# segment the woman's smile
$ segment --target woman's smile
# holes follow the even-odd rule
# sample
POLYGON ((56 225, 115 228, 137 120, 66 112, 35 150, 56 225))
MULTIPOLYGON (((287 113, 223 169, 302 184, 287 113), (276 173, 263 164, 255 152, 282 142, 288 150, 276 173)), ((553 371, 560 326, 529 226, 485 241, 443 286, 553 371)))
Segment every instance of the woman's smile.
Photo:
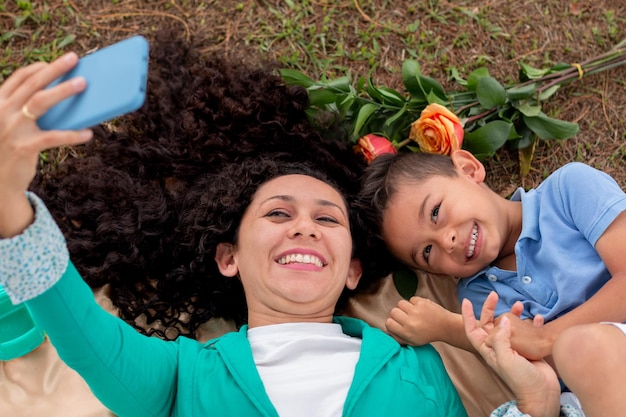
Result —
POLYGON ((315 267, 320 269, 327 264, 324 259, 320 254, 313 251, 296 249, 283 254, 276 260, 278 264, 294 267, 307 267, 303 269, 312 269, 309 267, 315 267))

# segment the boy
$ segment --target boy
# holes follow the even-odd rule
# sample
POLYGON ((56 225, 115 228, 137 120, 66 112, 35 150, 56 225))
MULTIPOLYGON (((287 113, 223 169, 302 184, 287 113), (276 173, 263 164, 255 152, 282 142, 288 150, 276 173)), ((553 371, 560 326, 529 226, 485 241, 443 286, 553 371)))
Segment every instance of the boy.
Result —
MULTIPOLYGON (((513 329, 512 346, 529 359, 539 359, 551 355, 553 342, 563 330, 576 324, 609 321, 626 321, 626 256, 621 255, 626 241, 626 196, 615 181, 605 174, 581 163, 569 164, 555 172, 536 189, 526 192, 521 188, 508 200, 498 195, 485 184, 485 167, 469 152, 460 149, 449 156, 419 153, 378 156, 366 171, 361 199, 366 214, 379 228, 381 236, 392 255, 411 269, 460 277, 457 288, 459 299, 469 298, 474 306, 481 306, 492 289, 500 295, 495 315, 508 314, 513 329), (527 319, 535 318, 547 321, 544 326, 534 325, 527 319)), ((423 344, 438 340, 468 349, 472 349, 463 332, 462 317, 424 299, 414 298, 410 301, 401 301, 391 314, 385 325, 392 334, 412 344, 423 344)))

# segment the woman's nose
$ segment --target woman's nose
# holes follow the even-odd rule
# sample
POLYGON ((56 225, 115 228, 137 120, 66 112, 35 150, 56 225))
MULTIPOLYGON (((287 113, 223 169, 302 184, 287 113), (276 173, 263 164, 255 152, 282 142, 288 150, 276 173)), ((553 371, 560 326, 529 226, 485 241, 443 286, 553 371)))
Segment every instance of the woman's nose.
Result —
POLYGON ((313 219, 302 217, 295 220, 290 231, 291 237, 304 236, 310 236, 308 237, 318 238, 320 233, 317 225, 313 219))

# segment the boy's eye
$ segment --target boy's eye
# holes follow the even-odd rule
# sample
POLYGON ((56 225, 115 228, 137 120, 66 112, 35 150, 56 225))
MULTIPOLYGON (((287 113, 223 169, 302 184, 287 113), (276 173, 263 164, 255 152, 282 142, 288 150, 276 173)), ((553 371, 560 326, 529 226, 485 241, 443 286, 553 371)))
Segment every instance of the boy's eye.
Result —
POLYGON ((438 216, 441 204, 438 204, 432 209, 431 214, 431 218, 434 223, 438 222, 437 221, 438 216))
POLYGON ((425 247, 423 251, 423 257, 426 263, 428 264, 429 256, 432 249, 432 245, 429 245, 425 247))

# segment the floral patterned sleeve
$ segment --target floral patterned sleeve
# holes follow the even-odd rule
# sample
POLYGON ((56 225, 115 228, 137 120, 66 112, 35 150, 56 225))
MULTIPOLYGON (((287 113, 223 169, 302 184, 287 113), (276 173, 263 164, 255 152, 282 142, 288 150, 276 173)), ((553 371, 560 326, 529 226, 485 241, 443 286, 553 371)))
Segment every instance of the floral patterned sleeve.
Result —
MULTIPOLYGON (((490 414, 490 417, 534 417, 527 414, 522 413, 517 407, 517 401, 509 401, 499 407, 490 414)), ((569 404, 561 405, 560 417, 585 417, 581 410, 569 404)))
POLYGON ((35 211, 35 220, 23 233, 12 238, 0 239, 0 283, 11 300, 15 304, 30 300, 53 286, 61 277, 67 268, 69 261, 69 255, 64 237, 54 220, 42 201, 35 194, 28 192, 27 196, 35 211))

